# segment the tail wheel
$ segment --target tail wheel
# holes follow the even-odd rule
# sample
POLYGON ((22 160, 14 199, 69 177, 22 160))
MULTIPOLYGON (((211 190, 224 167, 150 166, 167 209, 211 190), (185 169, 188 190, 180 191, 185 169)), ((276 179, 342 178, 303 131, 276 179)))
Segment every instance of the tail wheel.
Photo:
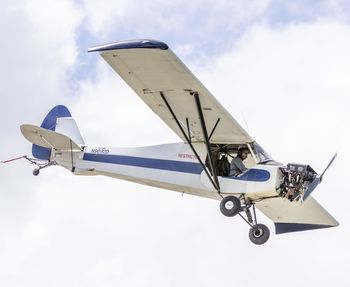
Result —
POLYGON ((238 214, 241 208, 241 203, 239 199, 237 197, 233 196, 228 196, 224 198, 223 198, 220 204, 220 210, 222 213, 224 215, 228 217, 232 217, 238 214))
POLYGON ((33 171, 33 175, 36 176, 38 176, 40 172, 40 170, 38 169, 34 169, 33 171))
POLYGON ((249 237, 252 243, 259 245, 266 243, 268 241, 270 234, 268 227, 263 224, 256 224, 250 229, 249 233, 249 237))

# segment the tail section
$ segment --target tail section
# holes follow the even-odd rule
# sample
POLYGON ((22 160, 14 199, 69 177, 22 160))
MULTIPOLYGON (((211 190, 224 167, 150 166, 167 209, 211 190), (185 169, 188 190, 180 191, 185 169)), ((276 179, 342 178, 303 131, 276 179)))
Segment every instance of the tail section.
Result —
MULTIPOLYGON (((50 111, 44 119, 40 127, 47 130, 54 131, 66 136, 71 139, 76 143, 80 145, 85 145, 75 121, 72 117, 69 111, 65 106, 61 105, 57 105, 50 111)), ((32 153, 35 158, 45 160, 49 160, 51 155, 51 148, 45 147, 45 145, 41 145, 33 144, 32 149, 32 153)))

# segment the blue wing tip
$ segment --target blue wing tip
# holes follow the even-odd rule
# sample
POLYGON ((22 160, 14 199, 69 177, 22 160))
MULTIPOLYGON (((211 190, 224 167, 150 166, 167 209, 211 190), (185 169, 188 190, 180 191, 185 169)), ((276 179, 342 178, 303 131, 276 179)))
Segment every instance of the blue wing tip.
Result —
POLYGON ((329 228, 338 226, 339 224, 337 221, 335 224, 331 225, 314 224, 296 223, 275 223, 275 228, 276 234, 281 234, 293 232, 304 231, 318 229, 329 228))
POLYGON ((139 40, 130 40, 117 42, 98 46, 93 47, 88 50, 88 52, 99 52, 112 50, 125 49, 136 49, 141 48, 156 49, 165 50, 169 49, 168 45, 163 42, 155 40, 145 39, 141 39, 139 40))

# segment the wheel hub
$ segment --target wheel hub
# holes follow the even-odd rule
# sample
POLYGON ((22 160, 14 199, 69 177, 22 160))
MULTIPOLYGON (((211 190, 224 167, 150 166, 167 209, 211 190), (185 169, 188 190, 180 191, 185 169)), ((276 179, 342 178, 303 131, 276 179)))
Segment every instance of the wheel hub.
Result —
POLYGON ((256 229, 256 231, 255 229, 253 233, 254 235, 254 236, 258 238, 259 236, 260 238, 263 233, 264 232, 260 229, 256 229))
POLYGON ((233 209, 234 205, 232 201, 229 201, 225 203, 225 207, 228 211, 229 210, 233 209))

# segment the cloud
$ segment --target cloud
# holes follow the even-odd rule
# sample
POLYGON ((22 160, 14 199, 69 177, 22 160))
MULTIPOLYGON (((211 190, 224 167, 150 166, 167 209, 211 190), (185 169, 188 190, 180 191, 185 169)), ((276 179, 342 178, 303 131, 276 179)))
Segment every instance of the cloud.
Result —
POLYGON ((85 24, 85 29, 92 34, 101 38, 105 38, 110 31, 112 25, 116 23, 120 24, 121 20, 126 16, 126 9, 132 5, 134 1, 123 1, 125 0, 110 1, 82 0, 79 6, 81 9, 84 16, 85 24))
MULTIPOLYGON (((253 136, 258 139, 265 140, 275 150, 285 153, 285 149, 278 148, 281 139, 286 139, 282 147, 289 146, 288 150, 297 158, 301 150, 305 149, 311 151, 315 143, 327 151, 344 147, 337 144, 343 141, 348 142, 349 138, 345 130, 334 128, 341 125, 346 127, 348 123, 346 100, 350 87, 346 79, 350 59, 347 54, 350 44, 348 40, 350 31, 348 26, 344 25, 340 22, 322 21, 310 24, 296 24, 277 29, 266 26, 254 26, 233 48, 231 52, 220 56, 208 65, 203 72, 203 80, 217 97, 224 102, 225 106, 237 117, 243 122, 241 115, 243 111, 248 122, 253 136), (251 126, 253 120, 257 127, 251 126), (266 134, 267 129, 272 132, 266 134)), ((305 155, 302 152, 299 160, 305 155)))
MULTIPOLYGON (((2 134, 0 159, 4 160, 26 154, 31 156, 30 145, 24 140, 19 130, 19 126, 24 123, 33 123, 40 124, 44 116, 53 105, 67 100, 67 75, 75 63, 76 56, 75 31, 79 24, 79 17, 75 8, 70 1, 61 1, 57 3, 48 3, 44 1, 9 1, 2 6, 0 13, 1 22, 0 31, 3 38, 0 69, 1 85, 0 89, 2 105, 0 127, 2 134)), ((36 191, 37 180, 29 176, 22 177, 18 175, 31 174, 32 167, 21 162, 15 162, 7 165, 0 164, 1 187, 0 214, 0 225, 2 233, 0 248, 2 254, 12 242, 18 242, 14 239, 21 234, 22 227, 26 225, 38 202, 36 191)))
POLYGON ((225 0, 213 1, 209 0, 203 1, 187 1, 181 0, 170 2, 165 5, 161 0, 146 1, 114 1, 112 5, 110 1, 97 1, 87 0, 81 2, 81 8, 84 12, 84 18, 85 28, 88 27, 87 31, 92 34, 97 39, 108 42, 126 39, 145 38, 162 39, 174 45, 189 45, 195 42, 206 46, 205 49, 212 52, 224 48, 227 43, 231 43, 237 35, 243 31, 244 26, 254 21, 258 21, 265 11, 271 1, 267 0, 250 1, 249 3, 240 0, 230 1, 225 0))

